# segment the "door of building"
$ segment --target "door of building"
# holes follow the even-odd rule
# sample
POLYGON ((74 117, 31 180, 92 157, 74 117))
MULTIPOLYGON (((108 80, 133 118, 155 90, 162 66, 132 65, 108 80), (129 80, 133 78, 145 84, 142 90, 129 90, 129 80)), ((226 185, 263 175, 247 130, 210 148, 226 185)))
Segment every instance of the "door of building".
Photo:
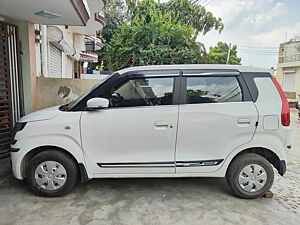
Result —
POLYGON ((49 57, 49 77, 63 78, 62 77, 62 51, 53 44, 51 42, 49 45, 50 52, 49 57))
POLYGON ((2 22, 0 22, 0 159, 10 156, 10 138, 12 133, 13 127, 17 120, 22 116, 24 111, 23 102, 23 93, 21 75, 21 66, 19 50, 18 27, 14 25, 2 22))

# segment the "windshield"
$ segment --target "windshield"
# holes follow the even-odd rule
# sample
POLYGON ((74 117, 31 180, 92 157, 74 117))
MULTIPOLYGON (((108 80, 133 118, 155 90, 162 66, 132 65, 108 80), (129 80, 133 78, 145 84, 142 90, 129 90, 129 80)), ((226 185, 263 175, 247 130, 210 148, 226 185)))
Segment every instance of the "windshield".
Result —
POLYGON ((94 90, 101 84, 110 77, 112 76, 109 76, 104 79, 100 81, 101 82, 97 84, 89 91, 88 91, 80 96, 74 101, 73 101, 66 105, 67 112, 68 111, 70 111, 73 107, 74 106, 89 94, 94 90))

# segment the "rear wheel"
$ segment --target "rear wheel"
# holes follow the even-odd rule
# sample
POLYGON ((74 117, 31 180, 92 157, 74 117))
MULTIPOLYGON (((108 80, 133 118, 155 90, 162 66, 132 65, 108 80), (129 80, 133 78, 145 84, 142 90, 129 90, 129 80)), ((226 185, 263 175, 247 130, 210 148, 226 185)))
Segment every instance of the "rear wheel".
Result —
POLYGON ((57 150, 48 150, 40 153, 33 157, 30 161, 28 166, 26 170, 26 176, 27 182, 32 191, 38 195, 43 196, 47 196, 52 197, 61 196, 66 194, 75 186, 78 176, 78 170, 76 162, 69 156, 64 153, 57 150))
POLYGON ((272 167, 270 163, 263 157, 259 155, 252 153, 247 153, 236 157, 230 165, 227 171, 226 178, 229 185, 236 195, 240 197, 248 199, 252 199, 260 197, 264 195, 271 187, 273 183, 274 179, 274 172, 272 167))

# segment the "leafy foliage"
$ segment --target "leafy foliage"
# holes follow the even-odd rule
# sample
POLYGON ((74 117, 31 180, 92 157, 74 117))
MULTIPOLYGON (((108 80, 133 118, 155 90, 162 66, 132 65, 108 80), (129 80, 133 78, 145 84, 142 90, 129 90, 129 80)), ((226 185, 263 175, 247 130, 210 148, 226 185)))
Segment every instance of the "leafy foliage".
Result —
POLYGON ((129 20, 127 8, 128 10, 128 8, 124 0, 112 0, 104 10, 104 13, 107 25, 106 26, 102 31, 101 37, 104 42, 105 43, 110 41, 114 34, 115 34, 119 32, 119 28, 122 24, 127 22, 129 20))
POLYGON ((116 6, 111 9, 106 10, 105 16, 110 11, 115 12, 114 10, 119 7, 124 11, 118 18, 123 18, 123 22, 119 19, 114 22, 114 19, 108 20, 113 22, 103 34, 106 44, 104 51, 105 59, 106 57, 110 69, 115 70, 134 65, 176 64, 195 63, 204 63, 205 48, 202 43, 196 43, 196 38, 199 33, 205 34, 213 28, 221 32, 223 28, 223 24, 220 18, 215 18, 210 12, 206 12, 205 8, 198 5, 194 5, 188 0, 171 0, 166 3, 158 3, 153 0, 144 0, 140 1, 134 0, 126 0, 127 9, 121 4, 122 0, 113 0, 119 2, 116 6))
MULTIPOLYGON (((222 42, 218 42, 216 47, 210 47, 208 55, 208 63, 211 64, 226 64, 228 55, 229 45, 226 43, 222 42)), ((231 47, 230 55, 228 64, 233 64, 240 65, 241 63, 241 58, 237 57, 237 46, 235 45, 232 46, 234 47, 231 47)))
POLYGON ((172 12, 174 16, 173 17, 173 22, 182 24, 186 24, 191 26, 196 29, 197 33, 203 33, 204 35, 208 32, 213 29, 217 30, 220 32, 224 29, 224 25, 222 22, 221 18, 215 18, 211 12, 207 12, 203 6, 199 5, 193 4, 188 0, 170 0, 169 2, 162 4, 162 12, 172 12))
POLYGON ((149 16, 149 7, 164 14, 165 13, 170 13, 173 23, 178 23, 184 25, 189 25, 193 27, 197 32, 197 33, 201 33, 205 34, 213 29, 217 30, 222 31, 224 27, 221 18, 215 18, 211 12, 207 12, 205 8, 200 5, 192 4, 190 0, 171 0, 165 3, 158 3, 152 4, 155 2, 152 0, 145 0, 141 1, 135 0, 125 0, 128 6, 127 15, 132 19, 136 17, 143 17, 144 15, 149 16))
POLYGON ((190 38, 195 34, 195 30, 191 27, 187 25, 175 24, 171 22, 172 20, 170 13, 165 13, 163 14, 159 11, 149 9, 152 14, 146 14, 142 16, 136 17, 132 20, 131 24, 123 24, 120 28, 120 32, 114 35, 111 41, 106 47, 106 56, 108 59, 110 69, 115 70, 134 65, 146 65, 169 64, 202 63, 203 63, 203 59, 204 49, 203 45, 195 42, 190 38))

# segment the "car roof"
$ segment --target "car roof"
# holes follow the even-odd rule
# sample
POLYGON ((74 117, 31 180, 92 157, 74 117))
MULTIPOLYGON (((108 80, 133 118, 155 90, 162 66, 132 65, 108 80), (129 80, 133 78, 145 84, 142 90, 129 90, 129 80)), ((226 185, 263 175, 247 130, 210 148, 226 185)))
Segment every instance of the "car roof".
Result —
POLYGON ((161 65, 141 66, 131 67, 116 71, 121 75, 129 72, 142 71, 164 70, 233 70, 241 72, 259 72, 268 73, 269 71, 263 68, 254 67, 250 66, 234 65, 214 64, 179 64, 175 65, 161 65))

